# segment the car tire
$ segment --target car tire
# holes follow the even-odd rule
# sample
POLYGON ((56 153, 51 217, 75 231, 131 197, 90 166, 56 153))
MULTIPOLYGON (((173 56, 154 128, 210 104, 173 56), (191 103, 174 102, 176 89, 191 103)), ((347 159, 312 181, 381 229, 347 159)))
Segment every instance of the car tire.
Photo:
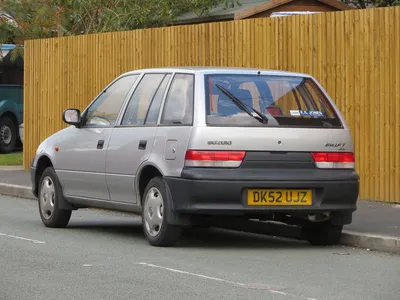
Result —
POLYGON ((47 168, 46 168, 41 177, 39 183, 38 192, 38 196, 39 212, 43 223, 46 227, 55 228, 63 228, 67 226, 69 222, 71 215, 72 211, 70 210, 60 209, 60 202, 64 201, 60 183, 59 184, 58 178, 52 166, 47 168))
POLYGON ((142 223, 144 233, 151 246, 165 247, 172 246, 177 243, 180 237, 182 229, 180 226, 169 224, 167 223, 168 216, 171 212, 172 208, 168 200, 167 187, 166 182, 160 177, 153 178, 147 185, 143 195, 143 200, 142 223))
POLYGON ((343 227, 343 225, 333 225, 328 222, 324 222, 322 223, 308 223, 302 226, 302 231, 305 238, 309 243, 313 245, 317 245, 321 246, 339 244, 341 236, 343 227))
POLYGON ((17 140, 17 127, 12 119, 6 116, 5 116, 1 118, 0 123, 0 153, 6 154, 10 153, 14 150, 17 140))

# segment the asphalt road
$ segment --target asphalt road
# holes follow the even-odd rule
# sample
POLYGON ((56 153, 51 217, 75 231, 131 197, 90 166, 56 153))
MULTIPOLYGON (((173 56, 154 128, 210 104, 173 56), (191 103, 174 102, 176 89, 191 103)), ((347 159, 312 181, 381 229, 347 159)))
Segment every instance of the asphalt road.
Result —
POLYGON ((205 230, 188 230, 179 245, 174 248, 152 248, 144 238, 138 217, 94 210, 81 210, 73 213, 68 229, 48 229, 41 224, 36 201, 0 196, 0 300, 47 299, 83 299, 87 300, 116 299, 213 299, 330 300, 343 299, 400 300, 400 256, 344 247, 313 247, 304 242, 217 229, 205 230))

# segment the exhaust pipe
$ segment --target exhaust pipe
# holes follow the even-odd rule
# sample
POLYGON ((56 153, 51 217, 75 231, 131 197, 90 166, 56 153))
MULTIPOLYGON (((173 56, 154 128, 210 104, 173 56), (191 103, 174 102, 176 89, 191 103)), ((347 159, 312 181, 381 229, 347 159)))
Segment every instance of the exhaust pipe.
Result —
POLYGON ((316 214, 309 214, 308 216, 308 220, 312 222, 324 222, 330 219, 331 217, 331 213, 329 212, 324 212, 326 213, 316 214))

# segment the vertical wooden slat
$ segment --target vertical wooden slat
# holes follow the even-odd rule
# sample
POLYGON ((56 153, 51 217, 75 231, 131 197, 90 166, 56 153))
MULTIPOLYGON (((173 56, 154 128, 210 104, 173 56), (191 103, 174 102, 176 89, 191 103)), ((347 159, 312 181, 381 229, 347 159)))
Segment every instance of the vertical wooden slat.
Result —
MULTIPOLYGON (((351 52, 353 59, 353 67, 351 72, 353 72, 354 84, 352 88, 353 89, 350 100, 352 104, 353 108, 353 113, 355 117, 352 120, 351 128, 354 134, 355 153, 356 163, 356 168, 359 173, 364 163, 360 158, 360 149, 361 147, 360 142, 362 138, 361 134, 360 119, 360 103, 361 105, 360 90, 361 85, 360 82, 360 66, 362 62, 360 61, 361 57, 362 46, 359 35, 352 35, 353 43, 353 47, 346 51, 351 52)), ((354 32, 360 32, 360 26, 359 11, 355 11, 351 18, 351 25, 354 32)), ((364 182, 359 185, 364 185, 364 182)))
POLYGON ((296 33, 298 33, 296 28, 298 28, 300 20, 299 16, 295 16, 291 18, 289 33, 288 31, 289 55, 290 62, 289 69, 290 71, 294 71, 298 69, 298 64, 300 64, 299 56, 300 58, 302 54, 300 51, 300 43, 301 37, 296 33))
POLYGON ((390 77, 390 63, 389 56, 392 56, 389 42, 390 36, 389 32, 390 18, 389 10, 384 10, 384 38, 385 36, 384 45, 384 50, 383 55, 384 59, 383 64, 384 64, 384 68, 380 70, 382 76, 384 80, 383 91, 383 97, 381 100, 383 103, 383 110, 384 112, 382 121, 384 125, 384 144, 381 146, 384 150, 383 158, 384 157, 384 171, 383 199, 386 201, 390 201, 390 182, 391 168, 390 161, 391 163, 390 142, 391 137, 390 132, 391 131, 390 124, 390 113, 391 101, 389 95, 391 78, 390 77))
POLYGON ((324 71, 326 67, 325 62, 326 61, 324 56, 326 52, 326 45, 325 40, 324 40, 326 36, 325 27, 323 21, 323 17, 325 17, 321 14, 317 14, 316 19, 317 26, 316 29, 316 36, 317 34, 316 45, 317 50, 316 52, 317 56, 315 60, 316 61, 317 69, 315 75, 314 75, 318 81, 320 81, 321 84, 325 86, 324 78, 323 75, 323 71, 324 71))
POLYGON ((252 48, 254 47, 251 42, 246 42, 248 41, 252 41, 250 40, 249 31, 249 24, 250 20, 245 20, 241 22, 242 27, 240 39, 240 42, 242 45, 243 50, 242 55, 242 62, 241 66, 251 66, 251 58, 250 43, 252 48))
MULTIPOLYGON (((393 94, 394 98, 395 108, 394 106, 395 114, 394 138, 395 144, 393 149, 395 157, 395 178, 394 182, 395 186, 395 193, 394 197, 393 202, 400 202, 400 157, 398 149, 400 149, 400 138, 396 138, 400 136, 400 73, 399 69, 400 63, 400 55, 393 55, 394 61, 393 68, 395 69, 394 84, 395 89, 393 94)), ((400 33, 400 6, 395 8, 394 12, 395 26, 393 27, 396 38, 395 41, 397 41, 400 33)), ((398 42, 394 45, 393 53, 400 53, 400 43, 398 42)))
MULTIPOLYGON (((389 183, 388 190, 389 188, 388 200, 392 203, 395 199, 396 183, 395 179, 396 175, 396 171, 395 167, 396 159, 395 160, 396 153, 389 150, 394 149, 395 145, 395 129, 396 124, 395 120, 396 98, 391 95, 395 95, 395 90, 396 70, 399 66, 395 66, 395 56, 399 55, 389 55, 388 60, 389 65, 388 86, 388 104, 391 109, 389 111, 389 137, 388 135, 389 142, 388 146, 389 164, 389 183)), ((389 49, 396 49, 395 43, 400 44, 395 34, 394 35, 395 31, 390 29, 395 28, 395 10, 389 11, 388 31, 389 35, 389 49)))
POLYGON ((377 50, 379 46, 376 40, 375 27, 375 14, 371 11, 367 9, 367 13, 369 20, 369 24, 368 28, 369 36, 369 59, 370 70, 368 78, 369 94, 369 124, 370 124, 368 132, 370 133, 369 138, 369 156, 375 159, 370 160, 369 172, 370 178, 369 182, 370 184, 369 195, 368 193, 370 199, 377 199, 378 195, 378 188, 377 183, 378 175, 378 171, 376 167, 379 160, 378 155, 376 141, 376 134, 379 125, 376 118, 376 109, 378 105, 376 94, 377 87, 379 83, 375 81, 376 77, 375 74, 376 58, 375 58, 377 50))
POLYGON ((379 32, 379 52, 378 67, 375 73, 379 76, 377 81, 379 88, 376 100, 378 104, 379 108, 378 121, 379 119, 379 133, 377 139, 379 150, 379 159, 380 163, 378 172, 379 176, 378 187, 379 185, 379 193, 380 197, 385 197, 385 192, 384 188, 385 182, 385 156, 384 158, 385 150, 385 110, 386 102, 384 97, 385 93, 384 88, 385 84, 384 80, 385 80, 384 72, 382 72, 385 67, 385 40, 386 36, 385 29, 384 10, 378 10, 380 16, 378 20, 379 32))
POLYGON ((367 175, 365 180, 362 182, 360 182, 360 197, 363 198, 365 194, 365 190, 368 189, 368 169, 369 161, 361 158, 367 157, 368 153, 367 154, 368 145, 366 142, 366 136, 361 133, 368 125, 367 117, 365 112, 368 112, 368 108, 366 99, 369 97, 366 91, 365 79, 367 74, 368 67, 366 57, 366 50, 368 46, 368 40, 366 40, 366 32, 368 23, 366 21, 365 14, 360 13, 359 16, 359 24, 357 24, 359 32, 358 39, 359 46, 357 72, 359 72, 359 88, 357 88, 359 91, 359 97, 356 101, 360 102, 359 109, 359 115, 360 119, 359 123, 360 128, 359 141, 359 147, 356 152, 359 172, 367 175))

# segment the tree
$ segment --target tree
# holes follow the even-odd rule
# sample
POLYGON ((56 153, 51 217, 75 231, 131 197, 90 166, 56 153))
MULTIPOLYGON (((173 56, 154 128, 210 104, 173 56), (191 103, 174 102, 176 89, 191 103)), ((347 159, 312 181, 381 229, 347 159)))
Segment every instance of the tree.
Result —
POLYGON ((360 9, 381 7, 396 6, 400 5, 400 0, 341 0, 341 1, 354 7, 360 9))
POLYGON ((186 12, 192 11, 200 15, 207 14, 210 9, 223 3, 226 7, 238 4, 238 0, 0 0, 0 11, 8 12, 16 26, 11 26, 0 18, 0 29, 5 28, 0 36, 0 44, 5 41, 12 42, 19 45, 23 45, 24 40, 61 36, 65 36, 137 29, 168 25, 179 15, 186 12))

